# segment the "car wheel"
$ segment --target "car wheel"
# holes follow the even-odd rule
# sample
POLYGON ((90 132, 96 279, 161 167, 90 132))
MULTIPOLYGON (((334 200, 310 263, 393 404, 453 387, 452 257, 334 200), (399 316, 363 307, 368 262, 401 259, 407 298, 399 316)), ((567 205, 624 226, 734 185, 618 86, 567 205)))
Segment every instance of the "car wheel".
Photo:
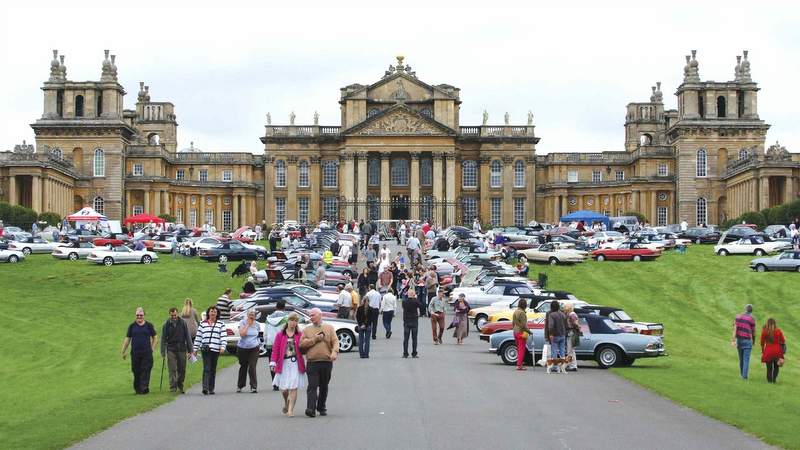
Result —
POLYGON ((22 252, 25 256, 29 256, 32 252, 30 248, 26 247, 24 248, 23 248, 22 252))
POLYGON ((225 255, 220 255, 218 259, 219 262, 222 263, 226 263, 228 259, 229 258, 225 255))
POLYGON ((605 256, 601 254, 602 255, 598 255, 596 259, 600 262, 605 261, 605 256))
POLYGON ((764 256, 766 254, 764 250, 760 249, 756 249, 754 253, 757 256, 764 256))
POLYGON ((114 262, 112 257, 105 257, 103 260, 103 264, 107 266, 111 266, 115 263, 114 262))
POLYGON ((260 252, 257 252, 256 257, 257 260, 262 261, 265 259, 265 254, 260 252))
POLYGON ((518 353, 516 345, 514 341, 510 341, 502 346, 500 353, 501 358, 504 364, 509 365, 515 365, 518 357, 518 353))
POLYGON ((339 330, 336 332, 339 343, 339 351, 343 353, 351 351, 354 346, 355 342, 355 337, 353 333, 349 331, 345 330, 339 330))
POLYGON ((488 318, 485 314, 480 314, 476 316, 475 321, 475 328, 479 331, 481 331, 482 327, 487 323, 488 318))
POLYGON ((559 262, 558 258, 552 257, 549 260, 549 264, 552 265, 557 265, 559 262))
POLYGON ((728 256, 729 254, 729 252, 728 251, 724 249, 720 249, 717 254, 720 256, 728 256))
POLYGON ((695 241, 696 244, 701 244, 701 239, 699 238, 698 237, 695 241))
POLYGON ((756 267, 756 271, 759 272, 766 272, 767 270, 766 266, 763 264, 758 264, 756 267))
POLYGON ((144 264, 150 264, 152 260, 152 258, 148 255, 144 255, 141 260, 141 263, 144 264))
POLYGON ((19 259, 17 255, 10 255, 8 259, 8 262, 11 263, 16 263, 20 260, 19 259))
POLYGON ((78 254, 74 252, 70 252, 68 256, 69 260, 74 261, 78 260, 79 258, 78 254))
POLYGON ((633 261, 637 262, 641 261, 641 256, 639 255, 634 255, 633 260, 633 261))
POLYGON ((621 361, 621 355, 619 349, 615 347, 611 346, 603 346, 596 352, 595 358, 599 366, 604 369, 607 369, 617 364, 621 361))

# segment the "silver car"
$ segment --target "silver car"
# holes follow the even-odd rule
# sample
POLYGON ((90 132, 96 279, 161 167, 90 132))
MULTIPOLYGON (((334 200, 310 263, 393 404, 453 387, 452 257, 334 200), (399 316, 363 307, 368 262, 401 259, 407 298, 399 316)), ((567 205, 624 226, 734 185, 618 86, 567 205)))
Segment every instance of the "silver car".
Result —
POLYGON ((91 253, 97 249, 92 243, 82 242, 80 243, 76 242, 69 246, 62 246, 55 249, 51 254, 55 259, 67 259, 71 261, 75 261, 79 259, 86 259, 91 253))
POLYGON ((154 261, 158 261, 158 255, 154 252, 144 250, 136 251, 124 246, 117 246, 110 250, 96 249, 91 253, 87 259, 91 262, 108 266, 123 263, 136 263, 149 264, 154 261))
POLYGON ((750 268, 758 272, 773 271, 796 271, 800 272, 800 251, 787 251, 772 257, 756 258, 750 262, 750 268))

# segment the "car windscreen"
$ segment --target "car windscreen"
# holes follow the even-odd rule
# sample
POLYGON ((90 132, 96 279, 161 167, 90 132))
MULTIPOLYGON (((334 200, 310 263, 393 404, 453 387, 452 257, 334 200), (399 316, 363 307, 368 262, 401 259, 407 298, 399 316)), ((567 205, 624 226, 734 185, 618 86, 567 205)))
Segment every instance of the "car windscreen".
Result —
POLYGON ((608 315, 612 320, 619 321, 627 322, 628 321, 633 321, 633 320, 625 311, 621 310, 617 310, 608 315))

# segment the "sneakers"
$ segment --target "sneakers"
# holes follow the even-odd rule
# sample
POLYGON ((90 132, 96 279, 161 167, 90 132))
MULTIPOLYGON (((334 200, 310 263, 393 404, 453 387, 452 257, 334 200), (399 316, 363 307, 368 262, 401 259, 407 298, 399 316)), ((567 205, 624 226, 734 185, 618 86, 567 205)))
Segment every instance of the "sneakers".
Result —
POLYGON ((257 388, 252 388, 251 387, 250 392, 254 394, 258 393, 257 388))
POLYGON ((279 389, 279 387, 274 385, 273 386, 273 391, 278 391, 279 389))
POLYGON ((387 332, 386 337, 388 340, 391 337, 392 333, 391 331, 389 332, 387 332))
POLYGON ((418 354, 412 354, 412 358, 417 358, 419 357, 418 354))
POLYGON ((209 392, 207 391, 209 390, 203 389, 202 392, 203 395, 208 395, 209 392))
POLYGON ((327 416, 327 411, 325 410, 319 410, 318 412, 320 416, 327 416))
POLYGON ((242 388, 237 388, 236 391, 236 393, 240 393, 242 392, 242 388))

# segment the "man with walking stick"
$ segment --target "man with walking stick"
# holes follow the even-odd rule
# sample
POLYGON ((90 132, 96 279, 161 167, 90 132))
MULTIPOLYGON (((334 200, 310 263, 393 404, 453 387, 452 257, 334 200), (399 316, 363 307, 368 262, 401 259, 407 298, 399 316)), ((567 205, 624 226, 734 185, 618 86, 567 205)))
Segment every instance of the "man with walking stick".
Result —
POLYGON ((180 391, 180 393, 184 393, 184 382, 186 369, 187 355, 187 351, 192 348, 192 340, 186 322, 178 316, 177 308, 173 307, 169 309, 169 319, 166 320, 162 328, 162 338, 160 347, 162 359, 160 390, 163 385, 164 361, 166 359, 169 369, 169 376, 170 392, 180 391))

